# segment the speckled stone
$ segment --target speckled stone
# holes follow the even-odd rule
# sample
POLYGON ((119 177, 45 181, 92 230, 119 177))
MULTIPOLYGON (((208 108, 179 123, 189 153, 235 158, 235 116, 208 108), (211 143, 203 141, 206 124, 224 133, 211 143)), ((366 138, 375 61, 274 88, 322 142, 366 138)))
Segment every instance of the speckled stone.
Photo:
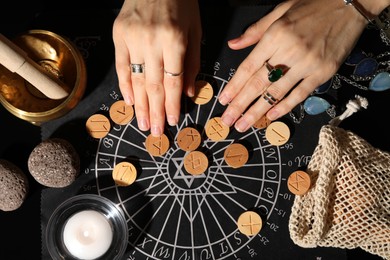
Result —
POLYGON ((29 184, 28 179, 21 169, 12 163, 4 159, 0 159, 0 210, 7 211, 12 211, 18 209, 23 203, 27 196, 29 188, 29 184))
POLYGON ((72 183, 80 173, 80 158, 77 152, 71 143, 64 139, 56 138, 51 138, 43 141, 34 148, 28 159, 28 169, 36 181, 45 186, 56 188, 66 187, 72 183))

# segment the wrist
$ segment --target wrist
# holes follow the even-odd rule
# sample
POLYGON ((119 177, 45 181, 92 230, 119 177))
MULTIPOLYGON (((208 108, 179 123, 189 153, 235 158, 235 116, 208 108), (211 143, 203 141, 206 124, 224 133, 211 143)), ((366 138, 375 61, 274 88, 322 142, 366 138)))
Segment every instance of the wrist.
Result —
MULTIPOLYGON (((360 7, 364 8, 365 11, 370 13, 370 17, 366 17, 367 20, 378 29, 380 30, 380 36, 383 42, 388 46, 390 46, 390 0, 353 0, 355 1, 359 1, 360 7)), ((349 1, 345 0, 343 1, 349 1)), ((361 10, 360 11, 362 14, 361 10)))
POLYGON ((355 0, 355 2, 358 2, 364 10, 365 10, 370 14, 372 18, 379 15, 384 9, 390 5, 390 0, 355 0))
POLYGON ((390 4, 390 0, 380 0, 376 1, 368 0, 344 0, 345 5, 349 6, 353 6, 356 11, 370 23, 375 23, 375 22, 385 9, 388 9, 390 4))

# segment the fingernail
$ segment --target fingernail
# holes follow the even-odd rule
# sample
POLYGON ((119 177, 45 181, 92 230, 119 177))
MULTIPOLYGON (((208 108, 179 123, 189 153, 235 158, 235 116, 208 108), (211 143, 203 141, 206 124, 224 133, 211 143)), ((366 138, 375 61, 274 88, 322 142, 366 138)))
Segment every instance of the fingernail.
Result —
POLYGON ((220 104, 225 106, 226 105, 232 100, 227 96, 228 95, 222 94, 219 98, 219 100, 220 104))
POLYGON ((162 130, 159 126, 155 125, 152 125, 151 128, 151 133, 153 136, 157 136, 157 137, 162 135, 162 130))
POLYGON ((187 94, 189 97, 193 97, 195 94, 195 90, 194 89, 195 87, 194 86, 190 86, 188 89, 187 94))
POLYGON ((134 104, 132 98, 130 96, 126 95, 123 97, 126 104, 130 106, 132 106, 134 104))
POLYGON ((275 109, 271 110, 267 113, 267 115, 268 119, 272 121, 277 119, 279 116, 279 114, 277 110, 275 109))
POLYGON ((141 131, 147 131, 149 128, 148 121, 146 119, 142 118, 138 120, 138 126, 141 131))
POLYGON ((178 121, 176 116, 171 115, 167 115, 167 119, 168 123, 170 126, 174 126, 177 125, 178 121))
POLYGON ((245 119, 241 119, 236 123, 235 127, 238 132, 245 132, 249 127, 249 126, 245 119))
POLYGON ((228 43, 233 44, 237 43, 240 39, 240 37, 239 37, 232 39, 228 41, 228 43))
POLYGON ((226 125, 230 127, 234 122, 234 118, 232 117, 228 114, 223 114, 221 118, 222 122, 226 125))

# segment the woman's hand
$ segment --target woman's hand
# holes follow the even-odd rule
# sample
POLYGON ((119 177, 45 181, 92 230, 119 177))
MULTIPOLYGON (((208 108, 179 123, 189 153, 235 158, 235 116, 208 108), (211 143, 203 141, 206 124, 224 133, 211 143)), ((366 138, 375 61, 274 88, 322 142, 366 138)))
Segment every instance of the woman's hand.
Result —
POLYGON ((237 50, 256 44, 252 51, 239 67, 233 77, 222 92, 219 98, 220 103, 228 106, 222 117, 223 122, 230 126, 234 124, 237 131, 244 132, 265 114, 271 121, 285 115, 306 98, 319 86, 331 78, 337 71, 356 43, 367 23, 366 19, 351 5, 346 6, 343 0, 288 0, 279 5, 270 13, 247 29, 243 35, 228 42, 230 48, 237 50), (273 67, 283 66, 287 68, 280 79, 273 83, 268 78, 268 73, 271 68, 267 69, 266 62, 273 67))
POLYGON ((199 71, 200 63, 200 53, 201 27, 198 2, 194 0, 125 0, 120 12, 113 25, 113 38, 115 47, 116 67, 120 90, 126 103, 134 106, 138 127, 143 131, 150 130, 153 135, 158 136, 163 133, 166 119, 169 125, 176 125, 179 121, 181 96, 183 91, 189 96, 193 96, 194 92, 195 77, 199 71), (131 64, 138 64, 142 67, 133 71, 131 64))

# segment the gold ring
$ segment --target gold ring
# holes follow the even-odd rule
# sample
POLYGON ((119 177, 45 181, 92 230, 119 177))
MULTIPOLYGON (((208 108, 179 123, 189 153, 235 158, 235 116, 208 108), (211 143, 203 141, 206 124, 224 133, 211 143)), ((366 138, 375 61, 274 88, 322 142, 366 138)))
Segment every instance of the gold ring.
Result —
POLYGON ((262 95, 262 96, 266 102, 272 106, 273 106, 278 103, 279 100, 275 98, 267 91, 262 95))

